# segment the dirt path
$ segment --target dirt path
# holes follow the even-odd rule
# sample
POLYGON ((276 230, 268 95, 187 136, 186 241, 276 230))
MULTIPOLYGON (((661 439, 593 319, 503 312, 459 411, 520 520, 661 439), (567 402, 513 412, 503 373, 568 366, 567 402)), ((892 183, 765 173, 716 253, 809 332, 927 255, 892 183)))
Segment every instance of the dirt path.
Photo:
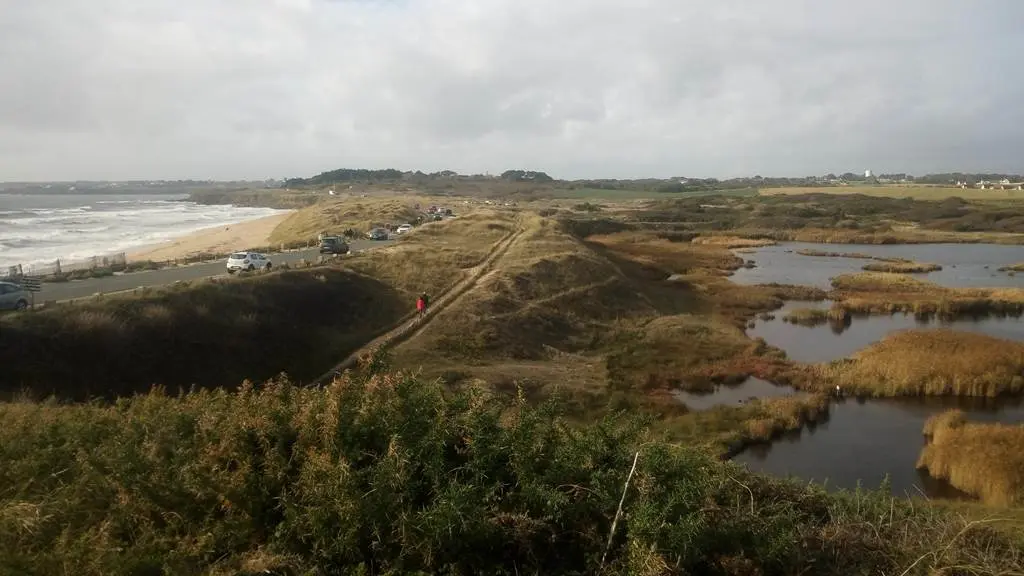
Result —
POLYGON ((355 366, 360 356, 375 348, 391 348, 421 333, 430 323, 433 317, 451 305, 464 294, 479 283, 482 278, 492 270, 493 266, 508 250, 523 233, 523 229, 519 228, 498 242, 482 262, 470 270, 468 276, 439 297, 433 300, 424 316, 420 318, 414 314, 403 320, 401 324, 373 340, 351 354, 342 362, 318 378, 313 384, 319 385, 327 383, 333 378, 342 374, 345 370, 355 366))

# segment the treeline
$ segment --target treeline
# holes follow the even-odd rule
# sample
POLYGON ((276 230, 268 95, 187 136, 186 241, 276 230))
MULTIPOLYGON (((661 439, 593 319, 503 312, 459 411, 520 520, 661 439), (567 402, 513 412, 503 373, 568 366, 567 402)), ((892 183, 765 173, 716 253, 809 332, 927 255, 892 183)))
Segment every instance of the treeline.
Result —
POLYGON ((999 181, 1005 179, 1015 182, 1024 181, 1024 176, 1013 174, 952 172, 919 176, 903 173, 886 173, 870 176, 848 172, 840 174, 829 173, 824 175, 792 177, 764 177, 760 175, 724 179, 688 177, 625 179, 588 179, 566 180, 554 178, 545 172, 519 169, 507 170, 498 175, 482 174, 466 175, 450 170, 427 173, 422 171, 404 171, 396 169, 336 169, 308 178, 292 178, 284 181, 283 186, 291 188, 325 186, 346 183, 371 183, 403 182, 411 184, 421 184, 439 181, 497 181, 548 184, 570 189, 639 190, 671 193, 738 190, 785 187, 809 187, 838 186, 854 183, 877 183, 898 182, 938 185, 947 185, 962 182, 973 184, 982 181, 999 181))

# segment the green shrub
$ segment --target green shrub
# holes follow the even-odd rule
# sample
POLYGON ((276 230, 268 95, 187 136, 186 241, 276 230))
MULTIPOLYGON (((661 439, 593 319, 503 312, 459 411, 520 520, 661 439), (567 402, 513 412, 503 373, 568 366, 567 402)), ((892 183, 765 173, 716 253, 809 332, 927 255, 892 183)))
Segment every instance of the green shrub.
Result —
POLYGON ((556 405, 505 404, 477 389, 448 396, 439 384, 383 371, 379 356, 367 375, 344 378, 325 388, 301 388, 282 380, 259 386, 247 384, 236 392, 202 390, 175 398, 156 391, 107 405, 0 404, 0 573, 77 574, 239 573, 366 574, 597 574, 603 568, 610 574, 857 574, 901 571, 924 551, 939 551, 918 564, 922 569, 968 561, 983 569, 1020 569, 1013 543, 977 528, 963 529, 928 506, 912 507, 875 493, 829 496, 820 490, 754 476, 697 451, 657 441, 645 432, 645 420, 615 414, 584 428, 567 425, 556 405))

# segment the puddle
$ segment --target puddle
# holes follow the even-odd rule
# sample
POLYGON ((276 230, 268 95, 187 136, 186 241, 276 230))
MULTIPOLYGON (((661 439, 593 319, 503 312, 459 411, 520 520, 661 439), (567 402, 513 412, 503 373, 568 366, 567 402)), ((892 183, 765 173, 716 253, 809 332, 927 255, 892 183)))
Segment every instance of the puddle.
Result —
POLYGON ((797 392, 789 387, 777 386, 767 381, 754 377, 749 377, 741 383, 730 385, 718 385, 714 391, 702 393, 683 391, 676 391, 672 394, 676 399, 685 404, 690 410, 701 411, 720 406, 735 406, 748 401, 752 398, 773 398, 793 395, 797 392))
POLYGON ((924 443, 922 429, 928 417, 948 409, 959 408, 965 411, 970 420, 1013 424, 1024 423, 1024 402, 1020 399, 923 398, 891 400, 846 400, 832 404, 829 419, 810 429, 786 435, 769 445, 751 446, 732 459, 754 471, 779 476, 792 476, 825 484, 831 488, 855 489, 859 479, 864 487, 877 488, 885 475, 889 473, 893 494, 902 496, 923 494, 931 498, 949 498, 962 499, 968 496, 946 483, 914 468, 924 443))
POLYGON ((842 253, 859 253, 891 258, 900 258, 942 265, 942 270, 925 274, 912 274, 917 278, 947 287, 1024 287, 1024 273, 1012 276, 1005 272, 998 272, 998 268, 1024 261, 1024 247, 986 244, 858 245, 787 242, 742 253, 741 257, 755 262, 756 267, 738 269, 731 278, 738 284, 780 283, 813 286, 825 289, 831 289, 831 278, 841 274, 860 272, 863 266, 873 260, 847 258, 805 256, 798 254, 797 250, 812 250, 842 253))

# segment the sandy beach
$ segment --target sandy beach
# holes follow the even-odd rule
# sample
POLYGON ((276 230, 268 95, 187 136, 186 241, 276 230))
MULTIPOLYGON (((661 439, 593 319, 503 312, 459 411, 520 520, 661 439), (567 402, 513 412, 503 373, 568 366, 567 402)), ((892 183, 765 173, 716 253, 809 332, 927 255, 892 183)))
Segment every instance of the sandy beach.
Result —
POLYGON ((127 253, 127 261, 165 261, 184 258, 201 253, 223 253, 268 245, 270 235, 277 226, 292 213, 290 212, 233 224, 207 228, 179 238, 166 242, 137 249, 127 253))

